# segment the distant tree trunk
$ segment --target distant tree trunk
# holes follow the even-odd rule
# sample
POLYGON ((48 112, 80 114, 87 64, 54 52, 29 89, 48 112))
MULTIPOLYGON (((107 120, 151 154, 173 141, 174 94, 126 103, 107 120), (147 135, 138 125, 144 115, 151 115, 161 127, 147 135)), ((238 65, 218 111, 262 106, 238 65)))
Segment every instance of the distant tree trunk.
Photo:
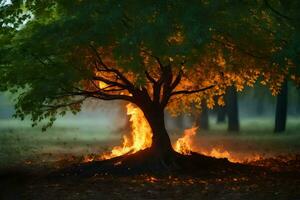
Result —
POLYGON ((280 92, 278 96, 277 97, 276 110, 275 123, 275 127, 274 131, 275 133, 279 133, 285 131, 286 126, 287 114, 287 105, 288 87, 287 80, 285 80, 283 84, 280 92))
POLYGON ((238 132, 239 130, 239 122, 238 107, 238 103, 237 92, 234 86, 232 86, 227 90, 226 101, 226 110, 228 118, 228 131, 233 132, 238 132))
POLYGON ((217 109, 217 124, 225 123, 226 119, 226 107, 224 106, 218 106, 217 109))
POLYGON ((297 92, 298 94, 297 99, 296 112, 299 116, 300 112, 300 88, 297 87, 297 92))
POLYGON ((207 130, 209 129, 209 122, 208 109, 205 103, 202 103, 202 109, 198 116, 198 119, 196 119, 200 129, 207 130))

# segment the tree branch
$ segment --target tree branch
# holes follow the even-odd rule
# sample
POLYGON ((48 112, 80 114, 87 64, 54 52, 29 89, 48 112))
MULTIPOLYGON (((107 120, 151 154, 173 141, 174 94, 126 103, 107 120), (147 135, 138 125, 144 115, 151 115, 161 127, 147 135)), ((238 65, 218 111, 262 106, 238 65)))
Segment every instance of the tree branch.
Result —
POLYGON ((124 100, 129 101, 134 103, 135 101, 133 97, 129 95, 117 94, 110 94, 106 92, 117 92, 122 91, 122 89, 118 89, 102 90, 89 91, 80 89, 81 88, 73 87, 76 91, 74 92, 69 92, 67 91, 66 93, 58 94, 57 95, 52 97, 47 97, 50 98, 55 99, 67 97, 78 96, 83 96, 88 98, 90 97, 99 99, 104 100, 124 100))
POLYGON ((273 7, 271 5, 268 1, 269 0, 264 0, 265 5, 273 12, 280 17, 285 19, 288 20, 294 20, 294 19, 288 16, 283 14, 277 10, 273 7))
POLYGON ((158 82, 151 76, 147 70, 145 72, 146 77, 150 82, 154 84, 158 82))
POLYGON ((185 95, 201 92, 212 88, 216 85, 212 85, 207 87, 206 87, 195 90, 184 90, 176 91, 171 93, 171 96, 183 94, 184 95, 185 95))
POLYGON ((97 58, 99 62, 104 68, 104 70, 99 70, 101 71, 112 72, 117 75, 124 84, 126 84, 126 88, 130 90, 132 93, 134 89, 134 86, 120 71, 114 68, 108 67, 103 61, 101 57, 96 48, 92 45, 90 45, 90 47, 93 51, 97 58))
POLYGON ((159 66, 161 71, 162 71, 164 67, 159 58, 160 57, 155 56, 147 51, 145 50, 140 51, 146 54, 155 59, 159 66))
POLYGON ((64 104, 58 104, 54 105, 46 104, 42 104, 43 107, 47 107, 50 108, 45 111, 52 110, 56 110, 60 108, 71 106, 76 104, 81 103, 89 97, 84 97, 84 98, 70 103, 64 104))
POLYGON ((109 80, 105 78, 99 76, 95 76, 94 78, 93 76, 93 80, 98 81, 100 81, 112 86, 117 86, 121 88, 128 89, 129 91, 129 88, 125 85, 121 84, 121 83, 109 80))
POLYGON ((171 90, 175 89, 175 88, 180 82, 182 78, 183 72, 183 71, 181 68, 180 70, 176 77, 174 81, 171 85, 171 90))

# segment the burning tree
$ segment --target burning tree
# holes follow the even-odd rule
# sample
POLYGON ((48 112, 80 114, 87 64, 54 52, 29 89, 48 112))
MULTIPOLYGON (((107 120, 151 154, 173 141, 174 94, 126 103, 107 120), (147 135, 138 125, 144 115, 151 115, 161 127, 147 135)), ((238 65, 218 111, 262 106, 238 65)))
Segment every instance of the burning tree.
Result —
POLYGON ((148 150, 148 157, 163 166, 177 164, 174 160, 178 154, 174 152, 165 126, 164 117, 165 108, 174 113, 189 111, 191 104, 201 107, 201 102, 205 102, 210 109, 215 104, 214 97, 218 96, 217 104, 224 105, 223 96, 228 87, 234 85, 239 92, 245 85, 252 86, 260 76, 262 83, 268 85, 274 94, 278 92, 285 78, 293 73, 292 78, 298 82, 296 65, 299 58, 294 53, 287 53, 287 44, 295 44, 294 39, 289 37, 295 33, 292 23, 285 26, 289 28, 286 34, 279 38, 277 34, 281 33, 282 28, 269 4, 264 8, 265 1, 252 2, 220 1, 92 1, 78 1, 70 2, 54 0, 48 1, 28 1, 16 1, 1 7, 1 62, 0 85, 2 90, 9 90, 18 94, 15 116, 23 118, 30 115, 34 125, 45 119, 51 119, 45 128, 52 125, 58 115, 65 115, 67 111, 78 113, 83 102, 90 98, 102 100, 123 100, 135 105, 141 110, 150 126, 153 135, 148 150))

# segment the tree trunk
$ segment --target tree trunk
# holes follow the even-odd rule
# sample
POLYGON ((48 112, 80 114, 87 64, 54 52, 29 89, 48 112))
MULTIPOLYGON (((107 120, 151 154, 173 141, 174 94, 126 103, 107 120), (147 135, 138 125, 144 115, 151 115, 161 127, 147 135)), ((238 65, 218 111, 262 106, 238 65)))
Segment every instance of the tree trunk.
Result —
POLYGON ((226 107, 224 106, 218 106, 217 109, 217 124, 225 123, 226 119, 226 107))
POLYGON ((298 93, 297 98, 296 110, 296 114, 299 115, 300 113, 300 89, 298 86, 297 88, 297 95, 298 93))
POLYGON ((196 119, 200 129, 207 130, 209 129, 209 122, 208 109, 205 103, 200 104, 202 105, 202 109, 200 113, 198 113, 198 119, 196 119))
POLYGON ((277 97, 276 111, 275 122, 275 127, 274 131, 275 133, 279 133, 285 131, 286 126, 287 112, 287 99, 288 89, 287 80, 285 80, 283 84, 280 92, 278 96, 277 97))
POLYGON ((164 109, 159 106, 156 106, 152 105, 144 107, 140 108, 142 109, 147 120, 152 130, 153 135, 152 138, 152 144, 150 148, 154 153, 160 157, 164 158, 169 156, 170 154, 174 152, 173 148, 171 144, 170 138, 168 134, 165 126, 164 113, 164 109))
POLYGON ((237 92, 234 86, 232 86, 228 89, 226 97, 226 110, 228 117, 228 131, 233 132, 238 132, 239 130, 239 120, 238 109, 238 105, 237 92))

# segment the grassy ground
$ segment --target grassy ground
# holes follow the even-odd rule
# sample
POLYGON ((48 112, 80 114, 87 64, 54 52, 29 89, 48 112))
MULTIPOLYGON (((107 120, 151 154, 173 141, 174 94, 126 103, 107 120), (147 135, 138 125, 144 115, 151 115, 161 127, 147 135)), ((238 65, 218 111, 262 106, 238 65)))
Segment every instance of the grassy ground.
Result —
MULTIPOLYGON (((29 121, 22 122, 17 120, 0 120, 0 169, 24 163, 38 162, 47 164, 49 162, 57 161, 72 156, 78 157, 93 154, 100 154, 101 152, 109 150, 111 146, 120 144, 120 134, 116 134, 114 130, 106 125, 92 118, 69 118, 58 120, 54 127, 50 128, 46 132, 42 132, 40 127, 31 128, 29 121)), ((241 120, 241 132, 238 134, 233 133, 229 134, 226 130, 226 124, 217 125, 213 123, 215 119, 211 119, 211 127, 209 131, 198 130, 197 136, 194 138, 193 147, 195 151, 209 152, 213 149, 217 149, 221 152, 227 151, 234 159, 244 161, 258 156, 263 157, 272 157, 280 155, 288 156, 293 155, 300 154, 300 119, 290 117, 287 124, 287 131, 280 135, 272 133, 273 125, 273 121, 269 118, 253 118, 241 120)), ((177 130, 170 130, 173 140, 181 136, 181 133, 173 134, 177 130)))
POLYGON ((11 166, 29 161, 51 162, 62 157, 67 154, 76 156, 89 154, 92 153, 102 151, 107 148, 110 141, 116 139, 116 135, 110 133, 111 131, 102 124, 99 124, 96 120, 90 119, 80 119, 76 120, 72 119, 65 119, 57 121, 56 125, 45 132, 42 132, 40 127, 32 128, 29 121, 21 122, 17 120, 0 120, 0 168, 11 166))
MULTIPOLYGON (((82 156, 89 154, 100 154, 111 146, 119 143, 120 136, 109 128, 95 119, 80 119, 76 120, 72 118, 59 121, 54 127, 43 133, 40 128, 31 128, 28 122, 21 123, 14 120, 0 120, 0 182, 1 186, 0 199, 137 199, 255 199, 300 199, 300 174, 295 172, 300 170, 299 161, 293 162, 281 159, 294 157, 299 160, 300 148, 300 118, 289 118, 286 133, 277 136, 272 133, 273 120, 266 118, 246 119, 241 121, 241 133, 237 135, 227 133, 225 125, 211 125, 211 131, 200 131, 193 145, 194 149, 208 152, 214 148, 224 151, 228 151, 232 157, 246 160, 257 154, 263 157, 271 157, 282 155, 279 160, 269 160, 262 162, 257 161, 251 164, 277 166, 280 170, 272 175, 266 175, 252 176, 251 174, 243 176, 217 177, 203 179, 191 177, 167 177, 161 178, 145 176, 133 177, 123 177, 103 176, 82 180, 65 179, 61 180, 33 179, 34 173, 44 173, 57 167, 61 167, 75 162, 79 162, 82 156), (30 171, 29 175, 21 170, 30 171)), ((175 139, 180 135, 171 135, 175 139)))
POLYGON ((297 154, 300 154, 300 118, 294 118, 290 117, 287 123, 287 129, 284 133, 278 134, 273 134, 273 119, 269 118, 259 118, 241 119, 241 133, 228 133, 226 130, 226 125, 212 125, 210 131, 199 131, 197 139, 194 144, 196 150, 201 150, 208 151, 214 148, 216 148, 222 151, 228 151, 232 156, 238 160, 243 160, 245 161, 257 156, 265 158, 277 156, 289 156, 297 154))

